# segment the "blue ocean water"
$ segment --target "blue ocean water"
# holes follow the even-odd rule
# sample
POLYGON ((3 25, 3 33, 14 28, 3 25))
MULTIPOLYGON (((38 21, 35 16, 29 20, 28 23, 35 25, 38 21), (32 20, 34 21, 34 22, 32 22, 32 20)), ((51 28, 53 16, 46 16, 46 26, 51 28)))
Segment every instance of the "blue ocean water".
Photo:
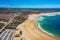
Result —
POLYGON ((60 14, 55 14, 57 15, 49 16, 39 16, 40 19, 43 19, 41 20, 37 20, 37 24, 41 26, 37 26, 40 27, 41 27, 41 28, 49 33, 50 33, 56 36, 60 36, 60 14))

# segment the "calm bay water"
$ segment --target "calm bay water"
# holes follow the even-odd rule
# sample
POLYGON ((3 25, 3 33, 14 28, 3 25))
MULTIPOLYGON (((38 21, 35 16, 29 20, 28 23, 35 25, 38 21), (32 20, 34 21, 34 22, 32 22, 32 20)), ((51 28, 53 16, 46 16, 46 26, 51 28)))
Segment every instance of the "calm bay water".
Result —
POLYGON ((39 16, 39 19, 41 19, 41 20, 37 20, 37 24, 41 26, 37 26, 40 27, 41 27, 41 28, 49 33, 50 33, 56 36, 60 36, 60 14, 55 14, 57 15, 49 16, 39 16))

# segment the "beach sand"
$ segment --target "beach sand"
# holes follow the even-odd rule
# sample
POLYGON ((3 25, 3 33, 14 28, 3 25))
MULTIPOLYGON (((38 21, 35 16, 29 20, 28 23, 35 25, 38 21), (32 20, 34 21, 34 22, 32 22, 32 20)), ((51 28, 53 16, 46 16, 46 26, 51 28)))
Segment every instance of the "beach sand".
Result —
MULTIPOLYGON (((38 19, 38 16, 43 15, 44 15, 43 13, 41 14, 33 14, 29 15, 28 19, 17 27, 16 29, 21 29, 24 35, 25 34, 24 36, 23 34, 23 37, 26 36, 25 38, 28 40, 60 40, 60 39, 59 39, 56 37, 50 35, 44 32, 40 29, 36 26, 38 26, 35 21, 38 19)), ((52 13, 48 14, 48 12, 46 15, 50 15, 52 13)))

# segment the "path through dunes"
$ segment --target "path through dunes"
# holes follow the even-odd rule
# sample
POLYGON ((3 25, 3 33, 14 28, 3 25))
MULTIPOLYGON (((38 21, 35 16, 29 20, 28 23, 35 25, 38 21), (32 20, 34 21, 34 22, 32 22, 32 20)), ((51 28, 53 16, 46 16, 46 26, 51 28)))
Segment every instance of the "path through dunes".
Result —
POLYGON ((33 14, 32 16, 28 16, 30 17, 23 23, 17 27, 17 29, 20 28, 26 35, 27 36, 31 39, 29 40, 60 40, 55 37, 53 37, 45 33, 38 28, 36 22, 35 24, 35 20, 37 20, 37 16, 36 15, 34 16, 33 14))

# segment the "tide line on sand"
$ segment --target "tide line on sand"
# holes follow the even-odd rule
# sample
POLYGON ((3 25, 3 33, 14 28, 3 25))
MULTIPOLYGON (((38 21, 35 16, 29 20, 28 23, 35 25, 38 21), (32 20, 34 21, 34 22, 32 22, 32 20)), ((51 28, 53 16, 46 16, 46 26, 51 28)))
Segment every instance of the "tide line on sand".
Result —
POLYGON ((45 33, 51 36, 55 36, 53 34, 48 32, 41 28, 39 24, 37 23, 39 29, 43 31, 45 33))
MULTIPOLYGON (((51 36, 56 36, 54 35, 53 34, 46 31, 42 28, 41 29, 40 23, 39 25, 37 21, 39 20, 36 20, 35 23, 36 23, 38 28, 45 33, 51 36)), ((42 19, 37 18, 40 20, 42 19)))

